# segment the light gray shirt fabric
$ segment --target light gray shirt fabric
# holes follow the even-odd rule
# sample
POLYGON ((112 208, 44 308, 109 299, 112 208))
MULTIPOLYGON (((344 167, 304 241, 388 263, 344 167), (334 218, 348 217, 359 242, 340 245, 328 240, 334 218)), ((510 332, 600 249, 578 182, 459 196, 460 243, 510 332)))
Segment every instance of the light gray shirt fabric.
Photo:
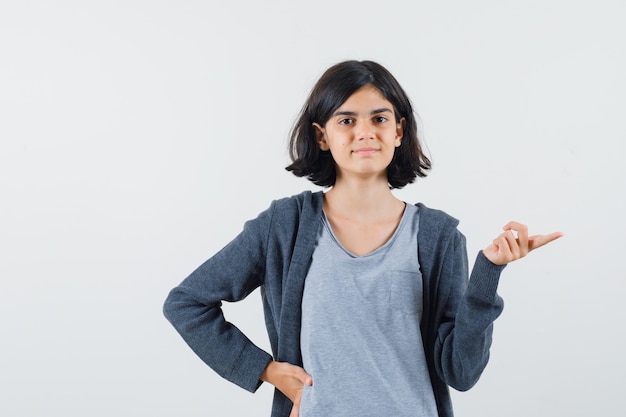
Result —
POLYGON ((417 255, 417 238, 419 219, 418 207, 407 204, 404 214, 394 234, 385 245, 364 256, 356 256, 344 249, 334 235, 328 221, 324 218, 305 284, 302 302, 301 348, 304 368, 313 378, 313 386, 304 388, 299 416, 304 417, 403 416, 438 416, 420 332, 420 320, 422 312, 422 280, 417 255))

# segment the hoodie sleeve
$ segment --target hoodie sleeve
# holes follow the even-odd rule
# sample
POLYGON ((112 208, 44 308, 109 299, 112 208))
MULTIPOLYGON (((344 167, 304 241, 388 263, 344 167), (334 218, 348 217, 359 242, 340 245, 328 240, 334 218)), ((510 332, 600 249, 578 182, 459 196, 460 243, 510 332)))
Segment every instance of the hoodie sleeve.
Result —
POLYGON ((446 248, 440 273, 440 293, 442 297, 438 302, 443 311, 437 330, 437 337, 435 343, 435 364, 438 375, 446 384, 460 391, 468 390, 477 382, 489 359, 489 351, 492 341, 493 323, 502 312, 503 302, 496 292, 501 271, 505 266, 497 266, 493 264, 479 252, 468 282, 468 267, 465 238, 456 228, 453 236, 446 248))
POLYGON ((270 208, 245 224, 242 232, 221 250, 201 265, 177 286, 171 290, 164 304, 163 313, 190 347, 207 365, 224 378, 251 392, 255 391, 261 384, 260 377, 272 356, 255 345, 235 326, 225 320, 221 306, 223 301, 240 301, 261 285, 264 279, 267 237, 270 229, 274 204, 270 208))

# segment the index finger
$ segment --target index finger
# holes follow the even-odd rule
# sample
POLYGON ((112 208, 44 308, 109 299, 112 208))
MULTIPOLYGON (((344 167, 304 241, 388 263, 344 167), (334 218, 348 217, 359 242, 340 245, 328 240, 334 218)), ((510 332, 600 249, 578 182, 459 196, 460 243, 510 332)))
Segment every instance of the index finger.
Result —
POLYGON ((529 242, 529 250, 533 250, 545 245, 563 236, 563 232, 556 232, 546 235, 533 235, 528 238, 529 242))

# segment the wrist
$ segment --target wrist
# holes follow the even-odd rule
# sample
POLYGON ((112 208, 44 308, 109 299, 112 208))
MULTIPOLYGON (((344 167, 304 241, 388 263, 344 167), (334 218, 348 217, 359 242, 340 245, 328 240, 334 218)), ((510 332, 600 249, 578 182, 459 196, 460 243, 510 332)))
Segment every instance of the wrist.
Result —
POLYGON ((272 383, 272 378, 275 373, 275 368, 277 364, 277 362, 273 360, 270 360, 267 365, 260 377, 261 381, 272 383))

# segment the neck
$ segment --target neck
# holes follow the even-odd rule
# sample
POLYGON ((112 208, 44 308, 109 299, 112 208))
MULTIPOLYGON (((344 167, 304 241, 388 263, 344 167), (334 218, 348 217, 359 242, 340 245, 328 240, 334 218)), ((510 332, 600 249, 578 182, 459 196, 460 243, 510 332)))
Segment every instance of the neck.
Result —
POLYGON ((365 181, 357 182, 337 181, 333 188, 326 193, 324 205, 325 209, 344 217, 366 219, 376 217, 383 217, 394 211, 394 209, 403 208, 404 204, 394 196, 389 188, 385 177, 385 181, 365 181))

